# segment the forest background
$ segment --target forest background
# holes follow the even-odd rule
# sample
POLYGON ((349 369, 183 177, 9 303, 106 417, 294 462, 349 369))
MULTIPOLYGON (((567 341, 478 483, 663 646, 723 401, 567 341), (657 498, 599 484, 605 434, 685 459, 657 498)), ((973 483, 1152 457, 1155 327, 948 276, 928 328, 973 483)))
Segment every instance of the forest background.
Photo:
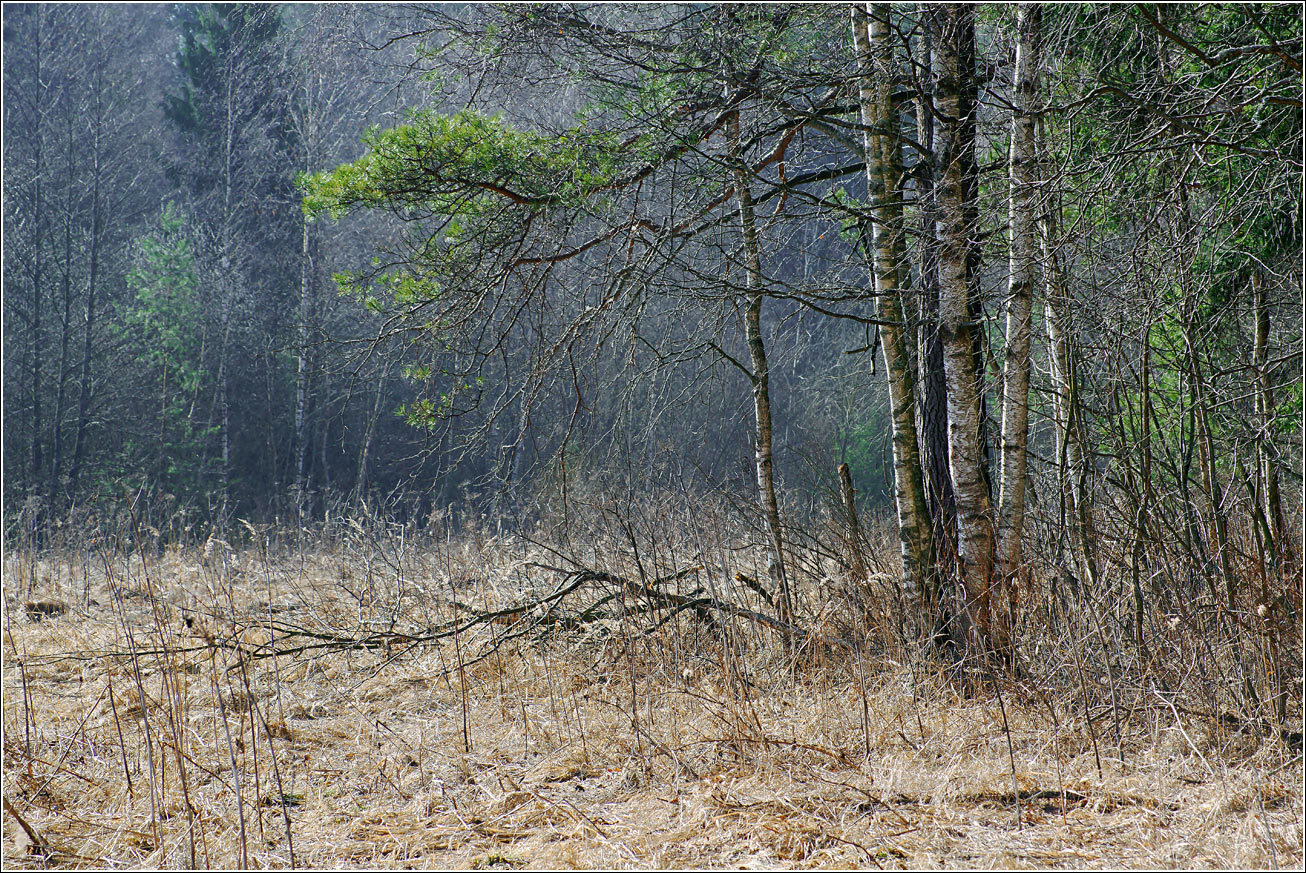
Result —
POLYGON ((1122 571, 1140 622, 1145 600, 1209 582, 1231 607, 1254 572, 1266 598, 1299 555, 1301 430, 1300 19, 1288 5, 1064 7, 1018 23, 1014 7, 907 8, 873 16, 855 46, 842 6, 596 8, 193 6, 14 6, 5 13, 5 504, 8 536, 127 516, 161 542, 242 519, 296 524, 362 508, 393 519, 486 518, 500 530, 563 518, 575 494, 718 493, 753 520, 772 553, 769 585, 787 610, 786 550, 819 516, 875 513, 898 526, 904 582, 940 622, 1010 623, 1025 538, 1035 533, 1064 573, 1087 582, 1122 571), (1161 553, 1183 554, 1182 583, 1161 553))
POLYGON ((1277 776, 1302 760, 1302 9, 1264 4, 290 5, 9 5, 4 6, 4 435, 6 858, 227 863, 380 862, 736 864, 743 845, 776 863, 1076 863, 1083 858, 1260 866, 1301 861, 1301 787, 1277 776), (646 818, 668 784, 689 799, 663 827, 646 818), (758 801, 782 772, 793 795, 758 801), (84 816, 67 780, 90 786, 84 816), (104 683, 98 700, 68 688, 104 683))

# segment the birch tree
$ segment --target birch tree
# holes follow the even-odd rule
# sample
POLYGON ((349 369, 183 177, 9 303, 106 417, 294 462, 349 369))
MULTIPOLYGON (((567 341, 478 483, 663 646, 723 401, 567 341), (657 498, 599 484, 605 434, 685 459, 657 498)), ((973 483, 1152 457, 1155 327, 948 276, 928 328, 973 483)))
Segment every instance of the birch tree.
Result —
MULTIPOLYGON (((916 138, 922 149, 912 169, 915 192, 918 291, 920 336, 917 359, 920 373, 918 394, 922 467, 934 538, 934 547, 941 587, 949 584, 955 574, 956 536, 956 508, 948 456, 946 381, 939 327, 938 242, 936 237, 935 170, 933 85, 931 64, 935 9, 930 4, 918 4, 916 49, 910 76, 915 94, 916 138)), ((948 622, 942 611, 934 619, 940 628, 948 622)), ((939 609, 943 610, 947 597, 940 590, 939 609)))
MULTIPOLYGON (((294 134, 294 156, 298 172, 309 173, 340 156, 364 125, 357 119, 369 101, 366 72, 350 49, 362 41, 357 10, 341 7, 314 7, 285 42, 290 91, 288 122, 294 134)), ((304 512, 312 465, 310 451, 314 433, 312 417, 317 408, 315 393, 322 355, 320 349, 326 304, 321 293, 323 251, 321 227, 300 209, 297 217, 299 228, 298 298, 296 308, 295 366, 291 460, 294 495, 300 513, 304 512)), ((365 467, 374 428, 369 417, 359 467, 365 467)), ((387 380, 378 378, 378 391, 387 380)), ((366 477, 360 468, 359 486, 366 477)))
POLYGON ((959 4, 947 4, 936 12, 933 63, 936 126, 934 135, 938 158, 935 188, 939 250, 939 331, 943 347, 947 394, 949 461, 957 505, 960 613, 958 631, 968 652, 984 653, 990 645, 995 541, 994 518, 987 471, 987 451, 983 437, 983 373, 977 368, 975 332, 981 327, 974 319, 970 242, 973 231, 973 180, 968 177, 974 158, 966 153, 975 148, 963 107, 973 110, 976 101, 962 91, 974 88, 973 69, 963 60, 974 56, 974 8, 959 4))
POLYGON ((781 217, 788 189, 775 184, 787 173, 787 150, 798 132, 822 114, 837 116, 836 88, 817 92, 816 106, 793 118, 768 116, 793 81, 783 76, 785 63, 809 63, 803 55, 783 50, 796 28, 794 10, 690 12, 661 28, 628 34, 608 20, 592 20, 571 9, 507 13, 490 34, 472 34, 495 45, 556 46, 562 58, 581 57, 579 79, 593 78, 595 123, 546 135, 466 112, 454 116, 422 115, 420 122, 378 136, 364 160, 309 180, 309 210, 404 207, 458 233, 422 231, 413 264, 423 264, 431 280, 441 271, 442 306, 486 294, 486 282, 526 287, 531 298, 540 293, 536 283, 558 264, 603 255, 623 267, 598 280, 604 299, 562 330, 559 351, 600 313, 612 313, 619 297, 632 309, 641 298, 637 286, 678 270, 699 279, 679 292, 737 307, 745 354, 733 355, 719 337, 704 343, 746 376, 752 395, 755 481, 781 611, 791 610, 784 541, 775 479, 771 387, 763 325, 764 309, 776 282, 767 272, 766 228, 781 217), (716 264, 690 263, 685 256, 700 240, 708 252, 721 244, 730 227, 737 251, 716 264), (468 283, 460 252, 483 267, 468 283), (776 204, 768 217, 760 218, 756 207, 762 196, 776 204), (480 142, 469 148, 461 145, 475 128, 482 131, 480 142), (497 233, 498 258, 483 243, 497 233))
POLYGON ((938 595, 933 537, 925 499, 916 426, 916 397, 914 373, 908 350, 902 291, 904 273, 902 166, 898 114, 891 97, 895 67, 891 40, 888 3, 867 6, 857 5, 852 8, 853 43, 859 67, 858 88, 868 188, 871 203, 872 273, 880 323, 878 327, 888 385, 893 433, 894 494, 898 523, 904 587, 918 592, 924 609, 928 612, 938 595))
POLYGON ((1009 276, 1006 307, 1006 338, 1003 376, 1001 482, 998 511, 997 575, 1001 586, 994 622, 994 645, 1003 652, 1010 650, 1015 608, 1015 586, 1020 567, 1028 474, 1027 453, 1029 415, 1030 357, 1033 294, 1038 275, 1036 221, 1040 206, 1037 188, 1035 138, 1037 112, 1041 14, 1040 6, 1029 4, 1018 9, 1009 168, 1009 276))

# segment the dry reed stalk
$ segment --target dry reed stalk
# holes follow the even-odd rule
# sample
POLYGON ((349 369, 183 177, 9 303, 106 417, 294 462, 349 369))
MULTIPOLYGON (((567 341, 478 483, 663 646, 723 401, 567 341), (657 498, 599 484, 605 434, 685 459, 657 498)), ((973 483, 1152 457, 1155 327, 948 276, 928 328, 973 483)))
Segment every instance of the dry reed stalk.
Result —
MULTIPOLYGON (((71 866, 285 866, 295 864, 321 866, 635 867, 1298 866, 1304 861, 1299 747, 1255 722, 1211 719, 1230 698, 1201 684, 1237 674, 1231 649, 1202 643, 1182 621, 1151 645, 1167 657, 1206 657, 1206 674, 1148 668, 1171 684, 1161 698, 1134 681, 1107 610, 1098 622, 1075 608, 1048 631, 1027 630, 1030 647, 1044 646, 1040 681, 969 696, 896 626, 892 590, 861 589, 855 602, 828 567, 795 593, 822 625, 864 644, 794 658, 775 631, 727 614, 706 622, 687 611, 664 622, 634 599, 576 627, 480 623, 457 637, 412 644, 393 641, 475 610, 501 610, 556 590, 558 579, 531 566, 558 562, 562 546, 495 537, 419 536, 361 523, 312 545, 300 530, 282 546, 260 528, 253 549, 201 542, 150 556, 103 551, 87 578, 87 607, 34 621, 19 608, 5 611, 5 794, 22 820, 71 866), (363 639, 379 629, 391 634, 389 648, 323 648, 269 659, 297 633, 363 639), (1098 755, 1097 732, 1109 723, 1116 759, 1098 755)), ((664 510, 626 513, 623 536, 606 540, 596 527, 585 561, 631 578, 657 578, 700 563, 706 569, 671 590, 766 608, 733 579, 766 566, 724 516, 678 517, 664 510)), ((23 826, 11 815, 4 824, 5 866, 43 864, 23 826)), ((79 557, 7 555, 5 563, 63 579, 79 557)), ((10 607, 29 593, 5 590, 10 607)))

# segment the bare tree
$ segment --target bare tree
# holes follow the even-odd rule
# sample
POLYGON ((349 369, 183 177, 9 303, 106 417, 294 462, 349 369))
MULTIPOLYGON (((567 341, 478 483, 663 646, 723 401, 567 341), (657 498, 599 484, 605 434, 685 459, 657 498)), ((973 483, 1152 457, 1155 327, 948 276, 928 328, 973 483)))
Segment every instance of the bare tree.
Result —
POLYGON ((1041 10, 1037 5, 1026 5, 1018 10, 1015 70, 1012 96, 1012 129, 1010 151, 1010 243, 1002 413, 1002 458, 997 551, 999 593, 994 625, 994 644, 1000 651, 1009 652, 1015 615, 1015 583, 1020 570, 1028 471, 1027 463, 1032 309, 1034 288, 1038 279, 1038 258, 1035 233, 1039 202, 1037 187, 1035 137, 1040 62, 1041 10))
POLYGON ((903 177, 898 112, 891 99, 895 68, 891 38, 888 3, 869 8, 856 4, 852 11, 853 42, 861 68, 858 82, 868 187, 870 193, 873 248, 872 269, 880 323, 878 327, 888 383, 893 433, 894 480, 904 587, 916 590, 928 610, 938 595, 933 535, 925 498, 916 425, 916 398, 914 370, 908 350, 905 309, 901 298, 906 270, 903 237, 902 181, 903 177))
POLYGON ((987 651, 992 625, 995 532, 987 469, 987 451, 983 435, 983 371, 977 369, 975 332, 970 255, 974 184, 968 176, 974 160, 967 152, 975 147, 962 107, 974 107, 976 101, 962 91, 975 88, 973 70, 964 60, 973 57, 974 28, 972 7, 950 3, 936 13, 933 62, 936 122, 935 145, 939 155, 935 188, 938 221, 940 301, 939 313, 946 379, 950 468, 957 502, 959 575, 961 580, 960 634, 968 651, 987 651))
MULTIPOLYGON (((359 53, 364 37, 358 11, 351 7, 313 7, 284 41, 288 57, 285 61, 292 82, 288 121, 294 133, 295 161, 299 171, 306 174, 346 156, 345 151, 364 128, 362 120, 371 115, 366 108, 376 97, 359 53)), ((311 465, 312 421, 316 372, 320 367, 323 313, 321 251, 323 230, 300 210, 299 289, 296 317, 295 374, 292 452, 294 497, 300 512, 304 512, 311 465)), ((364 482, 366 461, 374 429, 369 420, 360 461, 359 483, 364 482)), ((378 379, 377 405, 385 379, 378 379)))

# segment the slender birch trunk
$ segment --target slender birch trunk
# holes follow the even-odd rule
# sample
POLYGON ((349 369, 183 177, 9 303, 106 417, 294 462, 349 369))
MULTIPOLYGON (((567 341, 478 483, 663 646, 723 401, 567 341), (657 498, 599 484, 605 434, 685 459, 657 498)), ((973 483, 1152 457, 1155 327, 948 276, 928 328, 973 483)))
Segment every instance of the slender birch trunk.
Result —
POLYGON ((1042 247, 1044 255, 1047 295, 1045 307, 1045 323, 1050 353, 1050 376, 1053 392, 1053 409, 1056 437, 1056 452, 1072 547, 1076 553, 1076 560, 1091 590, 1095 590, 1095 563, 1085 541, 1088 526, 1081 514, 1086 508, 1086 480, 1077 379, 1073 363, 1072 342, 1069 325, 1069 300, 1054 238, 1055 231, 1053 219, 1047 219, 1042 234, 1042 247))
POLYGON ((1259 431, 1258 446, 1260 477, 1264 485, 1264 512, 1269 530, 1267 550, 1272 559, 1277 563, 1282 545, 1286 522, 1283 514, 1278 475, 1278 455, 1273 439, 1275 404, 1272 381, 1268 364, 1268 354, 1270 323, 1269 309, 1263 279, 1259 273, 1253 272, 1251 279, 1253 294, 1254 322, 1253 362, 1257 375, 1256 412, 1259 431))
POLYGON ((990 600, 994 555, 993 518, 987 471, 987 454, 982 435, 983 372, 976 360, 977 341, 971 290, 970 200, 973 189, 966 170, 972 163, 965 153, 974 146, 966 131, 967 119, 962 115, 963 89, 973 87, 973 73, 961 60, 973 56, 973 7, 950 3, 939 10, 934 43, 935 139, 939 157, 936 193, 938 213, 937 234, 939 240, 940 326, 947 393, 949 460, 958 514, 958 556, 962 598, 959 633, 968 652, 986 652, 991 621, 990 600))
POLYGON ((747 295, 744 322, 746 341, 749 350, 756 430, 755 439, 755 467, 761 505, 766 520, 781 618, 786 621, 792 621, 793 606, 784 556, 782 527, 774 481, 773 460, 773 427, 769 383, 769 367, 760 321, 764 298, 760 246, 748 171, 741 154, 737 113, 727 123, 735 199, 739 212, 745 264, 745 284, 747 295))
POLYGON ((305 216, 302 223, 300 278, 300 290, 294 421, 294 438, 295 492, 297 511, 303 513, 305 509, 308 445, 307 422, 308 387, 309 375, 308 356, 312 271, 309 221, 305 216))
MULTIPOLYGON (((387 367, 376 377, 376 387, 371 411, 367 419, 367 423, 359 454, 357 474, 354 487, 354 502, 360 505, 364 503, 369 481, 368 471, 369 455, 377 424, 380 418, 384 387, 389 375, 389 368, 387 367)), ((323 457, 323 470, 328 469, 323 457)))
POLYGON ((997 556, 1000 589, 994 626, 995 645, 1001 652, 1010 648, 1015 606, 1015 579, 1020 567, 1027 473, 1028 415, 1032 302, 1037 270, 1035 218, 1039 206, 1036 179, 1035 127, 1040 40, 1041 8, 1035 4, 1021 5, 1018 14, 1010 162, 1010 192, 1009 215, 1010 236, 1005 355, 1003 376, 1002 455, 997 556))
POLYGON ((235 213, 233 202, 235 147, 236 100, 234 74, 229 60, 226 72, 223 189, 223 205, 220 247, 220 274, 218 284, 221 290, 220 311, 221 327, 217 381, 220 424, 221 482, 221 524, 225 529, 230 505, 231 460, 229 386, 229 355, 232 309, 236 282, 233 259, 235 213))
MULTIPOLYGON (((312 375, 309 351, 310 331, 313 316, 314 288, 313 237, 308 216, 301 217, 300 268, 294 420, 294 477, 297 512, 304 513, 309 474, 309 459, 311 435, 308 431, 308 416, 312 375)), ((320 136, 318 108, 312 66, 306 65, 300 69, 300 92, 293 116, 303 145, 304 172, 312 172, 318 162, 320 136)))
POLYGON ((859 62, 859 97, 872 216, 872 267, 880 326, 879 330, 891 405, 895 503, 897 512, 904 588, 917 592, 928 609, 937 595, 933 541, 920 464, 915 414, 915 379, 906 339, 904 312, 900 296, 901 268, 904 258, 900 144, 896 133, 896 116, 891 99, 892 49, 888 24, 889 4, 853 6, 853 39, 859 62))
MULTIPOLYGON (((1044 268, 1045 302, 1045 323, 1049 347, 1049 362, 1060 486, 1072 548, 1081 576, 1092 592, 1097 590, 1097 569, 1094 528, 1089 500, 1089 467, 1085 451, 1086 430, 1081 401, 1070 318, 1070 298, 1060 254, 1058 231, 1060 205, 1054 194, 1049 194, 1039 211, 1038 228, 1044 268)), ((1148 405, 1144 397, 1143 420, 1144 432, 1148 429, 1148 405)), ((1046 138, 1037 134, 1035 148, 1041 153, 1046 138)), ((1146 512, 1146 501, 1140 504, 1140 512, 1146 512)), ((1049 180, 1043 177, 1040 184, 1047 185, 1049 180)))

